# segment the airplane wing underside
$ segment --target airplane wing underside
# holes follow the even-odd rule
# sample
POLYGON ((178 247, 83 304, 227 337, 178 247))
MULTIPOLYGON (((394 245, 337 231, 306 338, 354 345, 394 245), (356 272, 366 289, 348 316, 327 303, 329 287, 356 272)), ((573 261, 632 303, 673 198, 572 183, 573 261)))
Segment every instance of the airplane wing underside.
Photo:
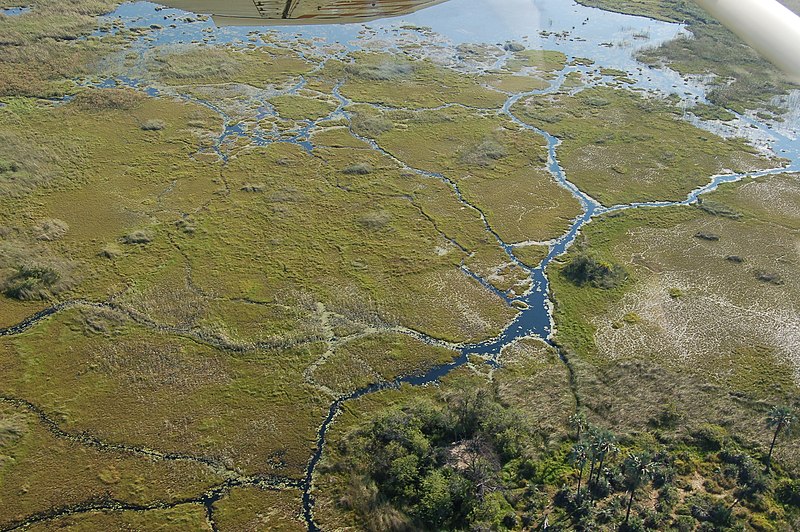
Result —
POLYGON ((349 23, 366 22, 377 19, 411 13, 447 0, 228 0, 224 3, 217 0, 167 0, 159 3, 184 10, 211 14, 217 26, 234 25, 283 25, 349 23))

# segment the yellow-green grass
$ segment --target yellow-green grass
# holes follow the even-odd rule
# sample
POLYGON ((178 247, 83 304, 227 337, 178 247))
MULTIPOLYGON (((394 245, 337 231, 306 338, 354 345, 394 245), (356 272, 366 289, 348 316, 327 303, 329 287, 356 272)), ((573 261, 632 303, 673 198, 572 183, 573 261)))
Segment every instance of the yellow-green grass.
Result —
POLYGON ((517 246, 513 248, 513 253, 516 258, 529 267, 537 267, 548 254, 549 252, 549 246, 533 244, 531 245, 517 246))
POLYGON ((522 50, 514 53, 513 57, 506 63, 505 68, 513 72, 518 72, 524 69, 531 69, 547 78, 552 78, 555 73, 564 69, 567 62, 567 58, 563 53, 558 51, 538 50, 522 50))
POLYGON ((172 85, 194 85, 228 83, 241 83, 257 87, 282 86, 313 69, 313 64, 304 60, 297 54, 287 49, 268 47, 241 49, 230 47, 187 45, 167 47, 150 52, 148 68, 152 76, 159 80, 172 85))
POLYGON ((497 74, 486 76, 484 79, 489 85, 499 90, 514 94, 518 93, 544 89, 548 87, 549 83, 537 76, 525 74, 497 74))
POLYGON ((500 108, 506 99, 506 95, 483 86, 483 79, 479 76, 461 73, 425 60, 406 60, 385 54, 355 53, 353 64, 344 64, 334 61, 329 61, 324 72, 328 77, 338 79, 343 77, 347 80, 341 89, 342 94, 358 102, 378 103, 395 107, 410 108, 427 108, 449 103, 457 103, 471 107, 490 108, 500 108))
POLYGON ((764 167, 777 166, 776 162, 757 155, 754 149, 741 139, 725 140, 679 119, 678 109, 663 100, 638 95, 631 91, 600 87, 582 91, 575 95, 563 93, 545 97, 539 96, 530 97, 514 106, 513 111, 524 121, 546 130, 563 141, 559 149, 559 158, 570 181, 605 205, 642 201, 683 199, 690 190, 709 182, 711 176, 726 170, 741 172, 764 167))
POLYGON ((159 509, 144 511, 93 511, 66 516, 34 524, 26 529, 36 532, 48 532, 68 529, 77 532, 91 532, 99 530, 137 530, 181 532, 208 531, 213 530, 206 517, 206 511, 202 504, 183 504, 167 509, 159 509))
POLYGON ((378 381, 391 381, 397 376, 423 372, 430 367, 448 362, 456 357, 456 353, 449 349, 431 346, 408 335, 396 333, 386 333, 353 339, 337 347, 325 363, 317 368, 313 377, 316 382, 340 393, 345 393, 378 381))
MULTIPOLYGON (((74 442, 53 434, 37 416, 28 409, 0 401, 0 485, 4 494, 0 502, 0 526, 6 526, 34 514, 103 497, 110 497, 126 503, 141 505, 172 502, 196 496, 223 480, 204 465, 185 461, 157 461, 145 456, 120 451, 104 450, 74 442)), ((3 349, 3 358, 8 358, 8 351, 3 349)))
MULTIPOLYGON (((89 90, 80 94, 72 104, 54 107, 20 99, 0 110, 0 135, 11 140, 0 147, 0 158, 16 164, 19 170, 4 182, 5 201, 0 212, 0 225, 8 231, 2 244, 6 251, 0 264, 4 280, 15 267, 32 262, 56 263, 70 279, 66 290, 56 296, 59 300, 73 297, 104 298, 122 289, 124 281, 169 261, 169 256, 177 256, 164 232, 171 230, 180 232, 175 222, 208 200, 223 185, 218 181, 219 169, 191 158, 198 148, 198 130, 188 125, 193 119, 201 118, 213 124, 213 115, 203 107, 173 101, 132 96, 124 91, 89 90), (61 220, 67 230, 56 238, 43 239, 37 229, 45 220, 61 220), (124 236, 140 231, 150 234, 151 242, 132 245, 123 243, 124 236), (142 124, 154 118, 164 123, 159 131, 142 131, 142 124), (114 258, 100 255, 104 249, 113 251, 114 258)), ((18 321, 34 309, 49 305, 48 300, 33 304, 4 297, 0 300, 0 320, 5 326, 18 321)))
MULTIPOLYGON (((61 2, 50 0, 33 0, 24 3, 31 11, 12 17, 0 16, 0 97, 20 95, 43 97, 57 97, 75 90, 71 78, 92 74, 96 71, 93 65, 103 55, 113 51, 120 38, 77 40, 96 28, 97 16, 112 11, 118 2, 99 0, 84 0, 73 2, 61 2)), ((10 6, 17 6, 21 2, 12 2, 10 6)))
POLYGON ((326 117, 337 108, 337 103, 333 101, 307 95, 294 95, 290 94, 275 97, 268 100, 275 108, 280 117, 293 120, 314 120, 326 117))
POLYGON ((214 504, 214 521, 221 531, 227 531, 302 532, 308 528, 300 518, 301 504, 301 492, 289 489, 280 491, 262 490, 255 488, 234 488, 230 493, 214 504))
MULTIPOLYGON (((506 242, 519 242, 531 240, 546 240, 556 237, 569 227, 569 221, 580 212, 579 204, 569 192, 556 183, 545 167, 547 155, 543 138, 531 132, 523 130, 506 119, 492 114, 487 115, 457 108, 451 108, 434 112, 408 113, 400 112, 391 114, 393 128, 375 136, 379 145, 412 167, 440 173, 457 183, 465 198, 484 212, 489 223, 506 242)), ((356 112, 361 113, 363 108, 356 106, 356 112)))
MULTIPOLYGON (((796 175, 782 175, 726 185, 704 198, 700 206, 634 210, 597 219, 584 229, 582 238, 563 262, 581 253, 624 266, 630 276, 626 283, 610 291, 589 286, 577 287, 559 273, 561 265, 555 262, 548 270, 555 302, 556 340, 562 345, 575 373, 578 393, 594 420, 621 432, 660 431, 691 434, 709 423, 725 427, 729 435, 765 454, 771 439, 763 430, 764 415, 773 404, 797 404, 799 363, 796 357, 796 317, 793 309, 799 293, 797 271, 798 215, 796 199, 800 189, 796 175), (716 235, 720 240, 698 239, 697 234, 716 235)), ((793 470, 800 464, 800 447, 795 440, 781 440, 777 461, 793 470)))
POLYGON ((22 335, 2 341, 2 390, 37 404, 67 432, 87 432, 103 440, 159 450, 208 456, 246 472, 301 476, 313 446, 316 427, 328 406, 315 389, 303 384, 302 370, 321 354, 318 347, 238 353, 212 348, 188 339, 131 324, 122 317, 94 316, 93 325, 87 328, 87 317, 76 311, 65 311, 22 335))
POLYGON ((232 195, 218 200, 197 216, 197 233, 181 245, 194 271, 194 282, 207 293, 269 302, 288 294, 291 298, 300 294, 344 312, 403 324, 442 338, 461 340, 480 338, 496 333, 514 313, 498 298, 467 277, 457 268, 464 253, 456 248, 444 249, 447 243, 408 197, 413 189, 429 179, 404 175, 394 163, 374 152, 347 149, 319 150, 316 158, 296 146, 283 144, 245 151, 230 161, 226 176, 232 195), (257 178, 262 187, 260 194, 240 189, 257 178), (365 173, 344 171, 355 165, 368 165, 365 173))
POLYGON ((347 126, 338 126, 334 127, 328 127, 315 131, 312 135, 310 140, 314 145, 319 146, 339 148, 351 148, 370 149, 369 145, 361 140, 353 136, 347 126))

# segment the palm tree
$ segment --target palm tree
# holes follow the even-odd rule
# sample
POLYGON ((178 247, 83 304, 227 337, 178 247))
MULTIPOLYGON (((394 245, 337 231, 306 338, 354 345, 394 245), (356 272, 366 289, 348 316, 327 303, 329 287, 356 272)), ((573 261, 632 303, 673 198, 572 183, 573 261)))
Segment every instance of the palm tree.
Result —
POLYGON ((588 422, 585 413, 581 412, 577 412, 577 413, 569 417, 568 421, 571 428, 573 428, 576 432, 575 441, 580 441, 581 434, 584 429, 588 426, 588 422))
POLYGON ((580 493, 583 475, 587 458, 587 449, 585 445, 581 444, 574 445, 570 454, 570 461, 579 468, 579 477, 576 495, 576 500, 580 503, 580 493))
POLYGON ((631 509, 636 490, 652 478, 656 464, 651 459, 649 453, 643 451, 642 453, 630 454, 624 464, 626 484, 630 492, 630 497, 627 506, 624 524, 627 529, 631 509))
MULTIPOLYGON (((616 440, 615 436, 610 431, 601 431, 596 435, 594 440, 592 443, 593 450, 600 458, 594 482, 599 482, 600 477, 606 457, 610 454, 612 454, 617 451, 616 440)), ((590 477, 589 481, 591 484, 592 480, 590 477)))
POLYGON ((597 449, 597 443, 601 437, 603 430, 596 427, 592 427, 588 429, 589 451, 591 458, 589 481, 591 483, 595 471, 595 467, 597 463, 598 456, 597 449))
POLYGON ((766 472, 769 473, 771 468, 771 460, 774 448, 778 437, 782 430, 790 427, 795 420, 795 416, 791 408, 787 407, 776 406, 771 409, 767 416, 766 424, 769 429, 774 429, 774 434, 771 443, 767 459, 766 472))

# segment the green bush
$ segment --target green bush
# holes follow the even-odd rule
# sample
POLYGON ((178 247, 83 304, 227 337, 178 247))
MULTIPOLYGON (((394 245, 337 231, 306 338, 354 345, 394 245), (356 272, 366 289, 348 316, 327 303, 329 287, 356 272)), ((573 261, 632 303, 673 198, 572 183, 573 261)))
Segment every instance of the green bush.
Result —
POLYGON ((775 490, 776 498, 782 503, 800 507, 800 479, 793 480, 791 479, 782 479, 778 484, 775 490))
POLYGON ((369 163, 361 162, 349 166, 343 169, 342 172, 347 175, 365 175, 370 174, 373 170, 372 166, 369 163))
POLYGON ((578 286, 589 284, 597 288, 610 289, 614 288, 622 284, 627 278, 627 272, 619 265, 597 260, 585 254, 581 254, 577 256, 561 270, 563 275, 572 282, 578 286))
POLYGON ((718 425, 710 424, 702 424, 691 434, 697 444, 703 449, 709 451, 717 451, 723 448, 728 438, 728 434, 726 429, 718 425))
POLYGON ((48 266, 34 265, 25 265, 17 267, 15 271, 5 282, 3 288, 3 293, 8 297, 20 300, 33 300, 48 299, 57 291, 57 287, 62 277, 60 272, 53 268, 48 266))

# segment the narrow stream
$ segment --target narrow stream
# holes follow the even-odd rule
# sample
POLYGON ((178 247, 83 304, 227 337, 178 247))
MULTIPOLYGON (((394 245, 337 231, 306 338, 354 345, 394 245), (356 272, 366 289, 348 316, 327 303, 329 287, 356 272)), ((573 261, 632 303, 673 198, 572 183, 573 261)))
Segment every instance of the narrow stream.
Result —
MULTIPOLYGON (((578 68, 568 66, 543 90, 510 95, 499 113, 507 117, 520 127, 544 138, 548 151, 547 166, 554 179, 577 199, 583 210, 565 233, 550 243, 547 257, 535 268, 526 267, 514 255, 514 250, 491 226, 483 212, 464 198, 455 182, 443 175, 410 167, 368 138, 359 138, 406 169, 426 177, 446 182, 465 206, 478 212, 488 232, 494 236, 510 258, 529 275, 530 287, 526 293, 513 297, 498 292, 508 303, 517 302, 527 305, 496 338, 461 346, 455 360, 431 368, 422 374, 402 376, 392 381, 375 383, 338 398, 331 405, 317 433, 316 448, 307 466, 302 487, 303 516, 310 531, 320 530, 314 520, 314 474, 324 452, 328 432, 345 402, 400 385, 422 386, 436 382, 478 356, 495 366, 500 365, 502 349, 523 338, 538 338, 552 345, 554 326, 546 267, 554 260, 565 253, 587 223, 597 216, 609 212, 642 207, 665 207, 692 204, 700 195, 714 190, 723 183, 787 171, 800 171, 800 147, 796 140, 778 133, 752 118, 741 116, 737 118, 767 136, 772 150, 790 161, 790 166, 751 173, 712 176, 707 184, 691 192, 681 201, 603 206, 572 184, 558 160, 559 140, 545 131, 524 122, 514 115, 512 108, 522 98, 554 92, 560 89, 567 75, 578 68)), ((428 25, 452 42, 499 42, 517 38, 533 48, 560 49, 571 59, 587 56, 606 67, 626 69, 636 80, 637 87, 702 99, 702 89, 672 72, 644 70, 631 56, 636 49, 671 39, 685 31, 681 26, 587 8, 559 0, 509 1, 505 7, 496 0, 454 0, 400 20, 372 25, 385 34, 397 31, 398 25, 405 22, 428 25), (481 25, 484 19, 474 15, 487 7, 501 14, 498 24, 481 25), (635 39, 646 31, 649 38, 641 43, 635 39), (464 22, 463 12, 470 14, 472 22, 464 22)), ((345 109, 352 102, 340 93, 340 83, 331 92, 340 104, 328 117, 306 121, 290 135, 265 133, 256 126, 261 119, 275 115, 275 110, 264 100, 256 116, 244 124, 213 103, 175 91, 167 93, 163 87, 153 87, 134 77, 117 76, 94 82, 99 87, 130 86, 154 96, 162 95, 182 98, 206 106, 222 118, 224 126, 213 148, 223 162, 227 162, 226 143, 244 136, 259 146, 281 141, 295 143, 310 152, 315 148, 309 139, 311 131, 322 121, 340 117, 351 118, 345 109)), ((172 9, 161 9, 147 2, 122 4, 105 22, 120 20, 128 27, 164 24, 169 26, 133 43, 132 49, 142 52, 155 46, 202 40, 213 44, 230 43, 245 45, 254 43, 248 36, 252 28, 214 28, 209 20, 186 18, 188 13, 172 9)), ((323 42, 344 43, 346 49, 357 49, 355 42, 364 30, 360 25, 271 30, 285 38, 321 38, 323 42)), ((301 80, 282 94, 293 94, 304 87, 305 79, 301 80)), ((487 282, 465 268, 465 282, 472 278, 487 286, 487 282)), ((18 326, 24 328, 43 317, 36 315, 18 326)), ((112 26, 97 31, 97 36, 117 31, 112 26)), ((419 338, 434 343, 438 341, 420 334, 419 338)), ((328 53, 322 63, 334 55, 328 53)))

